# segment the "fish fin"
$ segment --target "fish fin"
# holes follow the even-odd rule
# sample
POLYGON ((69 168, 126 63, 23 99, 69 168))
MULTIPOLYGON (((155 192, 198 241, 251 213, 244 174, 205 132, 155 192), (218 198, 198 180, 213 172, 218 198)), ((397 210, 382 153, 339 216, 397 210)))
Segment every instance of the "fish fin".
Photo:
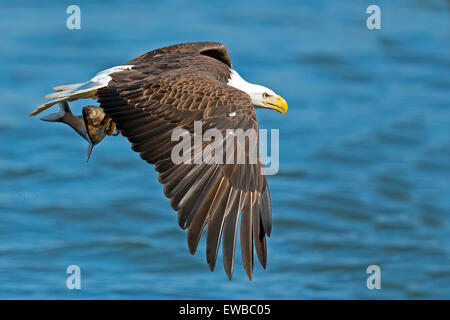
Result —
POLYGON ((90 158, 94 145, 91 143, 90 142, 88 149, 88 155, 86 163, 87 162, 88 162, 90 158))

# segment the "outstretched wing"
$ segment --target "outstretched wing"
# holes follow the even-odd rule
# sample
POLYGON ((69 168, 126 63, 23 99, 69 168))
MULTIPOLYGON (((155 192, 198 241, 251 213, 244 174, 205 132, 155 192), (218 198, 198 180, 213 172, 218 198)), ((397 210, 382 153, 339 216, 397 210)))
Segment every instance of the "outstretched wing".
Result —
MULTIPOLYGON (((179 224, 183 228, 188 228, 188 244, 190 252, 194 254, 204 229, 208 225, 206 233, 206 255, 210 269, 214 271, 221 235, 223 239, 223 259, 226 272, 229 278, 232 276, 238 219, 241 212, 240 242, 244 267, 248 276, 253 277, 253 242, 260 262, 265 268, 267 255, 265 234, 270 235, 271 225, 271 211, 269 191, 267 186, 266 177, 262 174, 263 166, 259 157, 257 163, 232 164, 202 163, 174 164, 171 158, 171 150, 179 141, 171 141, 172 131, 177 128, 183 128, 193 133, 195 120, 203 121, 202 131, 212 128, 219 129, 227 138, 223 141, 216 142, 225 145, 230 136, 225 135, 226 129, 257 130, 256 116, 249 97, 244 93, 211 76, 209 72, 189 74, 188 70, 167 72, 155 75, 155 66, 146 66, 136 67, 131 70, 113 74, 108 87, 98 91, 99 101, 102 107, 132 144, 132 149, 140 154, 143 159, 154 165, 159 174, 159 180, 164 186, 164 193, 170 199, 173 209, 177 211, 179 224)), ((202 144, 203 151, 215 144, 211 142, 202 144)), ((250 152, 258 152, 254 147, 250 152)), ((240 148, 237 143, 234 148, 240 148)))
MULTIPOLYGON (((206 224, 206 256, 210 269, 214 271, 221 236, 224 266, 228 277, 232 276, 239 216, 241 217, 240 236, 242 258, 247 275, 251 280, 253 267, 253 244, 259 260, 264 268, 267 260, 266 237, 271 231, 271 204, 266 178, 262 173, 263 167, 258 154, 258 145, 249 144, 244 163, 240 164, 201 163, 173 164, 171 157, 172 148, 179 142, 171 139, 173 129, 182 128, 193 134, 195 120, 202 121, 202 131, 212 128, 218 129, 226 139, 204 142, 200 147, 205 151, 221 143, 228 157, 227 142, 235 136, 224 135, 228 129, 257 130, 256 116, 248 94, 227 85, 231 64, 227 49, 223 44, 214 42, 198 42, 170 46, 148 52, 122 66, 117 66, 101 72, 89 81, 78 84, 60 86, 53 88, 57 91, 46 96, 52 100, 38 107, 31 115, 35 115, 59 102, 96 97, 106 112, 132 144, 132 149, 140 154, 143 159, 154 165, 159 174, 159 180, 164 186, 164 193, 171 201, 172 206, 178 213, 179 226, 188 229, 188 244, 190 252, 194 254, 206 224), (250 154, 257 154, 257 162, 249 162, 250 154)), ((236 141, 232 155, 242 149, 242 142, 236 141)), ((245 146, 249 139, 244 140, 245 146)))

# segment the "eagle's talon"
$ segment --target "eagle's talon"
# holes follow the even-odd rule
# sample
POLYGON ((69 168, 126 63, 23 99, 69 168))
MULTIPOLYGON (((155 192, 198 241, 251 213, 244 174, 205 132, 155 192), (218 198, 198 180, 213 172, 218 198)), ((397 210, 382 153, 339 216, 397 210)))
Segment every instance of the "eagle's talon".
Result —
POLYGON ((105 117, 105 118, 102 123, 103 126, 105 130, 109 130, 110 126, 112 122, 112 119, 108 117, 105 117))
POLYGON ((106 134, 109 136, 117 136, 118 134, 119 133, 115 134, 114 135, 114 131, 116 127, 116 124, 110 119, 112 118, 108 118, 109 127, 107 128, 105 129, 107 129, 106 134))

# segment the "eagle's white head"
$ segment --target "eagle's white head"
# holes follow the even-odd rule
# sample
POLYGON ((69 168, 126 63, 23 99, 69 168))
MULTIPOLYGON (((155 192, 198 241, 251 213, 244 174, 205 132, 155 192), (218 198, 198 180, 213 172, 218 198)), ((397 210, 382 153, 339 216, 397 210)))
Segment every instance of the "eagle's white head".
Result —
POLYGON ((235 70, 231 70, 231 75, 229 80, 227 84, 231 86, 247 93, 250 97, 254 107, 259 108, 267 108, 275 110, 284 114, 287 112, 288 106, 286 100, 281 97, 274 92, 270 89, 263 86, 250 83, 244 80, 235 70))

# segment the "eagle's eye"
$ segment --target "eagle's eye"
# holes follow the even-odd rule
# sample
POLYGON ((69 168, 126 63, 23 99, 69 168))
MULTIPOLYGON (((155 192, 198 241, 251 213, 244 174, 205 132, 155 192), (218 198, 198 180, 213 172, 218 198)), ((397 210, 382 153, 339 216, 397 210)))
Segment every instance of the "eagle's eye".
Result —
POLYGON ((262 94, 263 98, 268 98, 270 95, 268 93, 264 93, 262 94))

